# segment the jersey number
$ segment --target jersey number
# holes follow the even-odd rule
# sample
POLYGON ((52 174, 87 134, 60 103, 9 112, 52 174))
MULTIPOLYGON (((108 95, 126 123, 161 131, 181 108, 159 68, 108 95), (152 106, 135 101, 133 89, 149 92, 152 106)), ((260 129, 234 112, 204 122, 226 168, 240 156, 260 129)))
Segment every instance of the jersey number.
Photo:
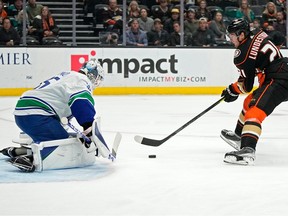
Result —
POLYGON ((54 83, 62 78, 62 77, 67 75, 68 74, 70 73, 68 72, 62 72, 62 73, 49 79, 42 82, 37 86, 33 89, 41 89, 51 84, 52 83, 54 83))
POLYGON ((278 48, 273 45, 269 43, 266 44, 262 47, 261 52, 265 53, 264 54, 268 51, 269 51, 270 49, 271 53, 269 57, 270 62, 272 62, 275 58, 277 56, 281 56, 281 53, 280 55, 278 48))

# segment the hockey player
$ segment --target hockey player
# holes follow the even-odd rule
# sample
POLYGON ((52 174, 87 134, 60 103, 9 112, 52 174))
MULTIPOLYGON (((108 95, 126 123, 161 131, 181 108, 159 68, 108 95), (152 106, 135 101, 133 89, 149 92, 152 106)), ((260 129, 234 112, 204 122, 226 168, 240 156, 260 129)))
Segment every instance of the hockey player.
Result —
MULTIPOLYGON (((65 139, 69 137, 68 133, 61 124, 60 120, 64 117, 70 118, 74 116, 78 123, 83 127, 84 131, 83 133, 89 137, 92 133, 92 126, 96 112, 94 106, 94 101, 92 92, 100 83, 103 79, 104 73, 103 69, 96 59, 91 59, 83 65, 79 72, 71 71, 67 72, 63 72, 43 82, 32 90, 27 91, 21 96, 16 105, 14 113, 16 124, 22 131, 32 138, 33 142, 37 144, 42 142, 56 140, 65 139)), ((33 155, 27 155, 27 150, 23 147, 19 148, 10 147, 2 150, 3 154, 10 157, 9 162, 13 165, 25 171, 34 171, 35 167, 33 165, 33 155)), ((47 149, 40 154, 45 155, 45 156, 51 154, 56 147, 47 149)), ((87 149, 90 146, 86 143, 87 149)))
POLYGON ((250 31, 249 24, 243 19, 235 19, 227 28, 227 33, 230 40, 236 48, 234 55, 234 63, 239 72, 239 77, 237 81, 226 88, 222 93, 225 102, 231 102, 236 100, 240 94, 249 93, 253 88, 255 76, 258 76, 259 82, 259 87, 247 96, 244 101, 243 108, 241 112, 234 131, 226 130, 222 130, 220 136, 229 144, 237 150, 225 154, 224 158, 224 162, 236 164, 247 165, 254 164, 256 145, 261 134, 261 125, 264 119, 272 113, 279 104, 288 99, 288 59, 283 57, 278 48, 268 39, 268 35, 261 30, 255 33, 250 31))

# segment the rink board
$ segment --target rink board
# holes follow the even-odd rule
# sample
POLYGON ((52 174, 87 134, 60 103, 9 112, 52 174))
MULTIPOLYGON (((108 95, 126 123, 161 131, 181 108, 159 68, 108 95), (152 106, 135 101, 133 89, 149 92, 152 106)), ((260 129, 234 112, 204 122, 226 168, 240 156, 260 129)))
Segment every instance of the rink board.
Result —
MULTIPOLYGON (((106 72, 104 81, 101 87, 97 88, 94 93, 100 95, 151 94, 219 94, 224 87, 235 81, 238 76, 237 70, 233 63, 234 49, 228 48, 199 49, 197 48, 103 48, 77 48, 55 47, 46 48, 20 47, 7 48, 3 47, 0 52, 0 72, 1 76, 0 85, 0 96, 9 96, 21 95, 23 92, 36 86, 41 82, 52 77, 60 72, 73 70, 78 71, 82 64, 90 58, 97 58, 106 72)), ((287 50, 283 50, 284 56, 287 50)))

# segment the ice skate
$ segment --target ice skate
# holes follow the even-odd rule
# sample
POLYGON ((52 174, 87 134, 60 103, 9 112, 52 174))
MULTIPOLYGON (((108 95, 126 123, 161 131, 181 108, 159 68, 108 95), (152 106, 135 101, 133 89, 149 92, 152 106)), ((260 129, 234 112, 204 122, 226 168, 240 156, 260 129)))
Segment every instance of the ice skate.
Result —
POLYGON ((15 148, 13 147, 8 147, 3 149, 2 148, 1 153, 6 156, 11 158, 16 156, 15 152, 15 148))
POLYGON ((10 163, 14 166, 18 168, 22 171, 27 172, 34 172, 35 170, 35 166, 33 164, 33 157, 31 154, 30 156, 26 155, 24 156, 20 156, 11 158, 7 161, 10 163))
POLYGON ((249 147, 245 147, 238 151, 233 151, 225 154, 224 158, 224 162, 233 164, 244 165, 254 165, 255 157, 255 151, 253 148, 249 147))
POLYGON ((23 155, 27 155, 29 152, 30 146, 29 148, 23 147, 9 147, 2 149, 0 152, 4 155, 11 158, 14 157, 23 155))
POLYGON ((241 137, 240 137, 237 135, 232 131, 231 130, 223 129, 221 132, 220 137, 231 146, 235 149, 239 151, 241 146, 241 137))

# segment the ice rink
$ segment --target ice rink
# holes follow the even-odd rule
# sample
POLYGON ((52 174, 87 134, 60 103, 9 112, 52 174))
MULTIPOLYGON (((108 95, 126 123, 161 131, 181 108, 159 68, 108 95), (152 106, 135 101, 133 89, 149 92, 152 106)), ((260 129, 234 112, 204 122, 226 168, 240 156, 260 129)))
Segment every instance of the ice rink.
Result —
MULTIPOLYGON (((277 107, 273 114, 264 121, 262 135, 257 147, 255 166, 241 166, 225 164, 223 160, 224 153, 234 150, 219 137, 221 129, 225 128, 234 130, 235 124, 242 107, 243 96, 233 103, 221 103, 168 141, 158 147, 150 147, 139 144, 134 141, 134 136, 139 135, 151 138, 162 139, 180 127, 219 99, 220 95, 206 96, 131 96, 95 96, 97 112, 102 119, 102 130, 107 142, 112 144, 116 131, 122 132, 123 139, 119 147, 117 161, 113 163, 103 159, 96 161, 95 165, 85 168, 47 171, 40 173, 22 173, 16 168, 7 163, 4 156, 0 156, 0 215, 129 215, 133 216, 142 215, 187 215, 192 216, 209 215, 216 216, 231 215, 260 216, 266 215, 277 216, 288 215, 288 103, 284 103, 277 107), (156 154, 158 158, 152 159, 148 158, 148 154, 156 154)), ((18 97, 0 97, 1 148, 13 145, 12 139, 18 136, 20 131, 15 124, 12 113, 18 97)))

